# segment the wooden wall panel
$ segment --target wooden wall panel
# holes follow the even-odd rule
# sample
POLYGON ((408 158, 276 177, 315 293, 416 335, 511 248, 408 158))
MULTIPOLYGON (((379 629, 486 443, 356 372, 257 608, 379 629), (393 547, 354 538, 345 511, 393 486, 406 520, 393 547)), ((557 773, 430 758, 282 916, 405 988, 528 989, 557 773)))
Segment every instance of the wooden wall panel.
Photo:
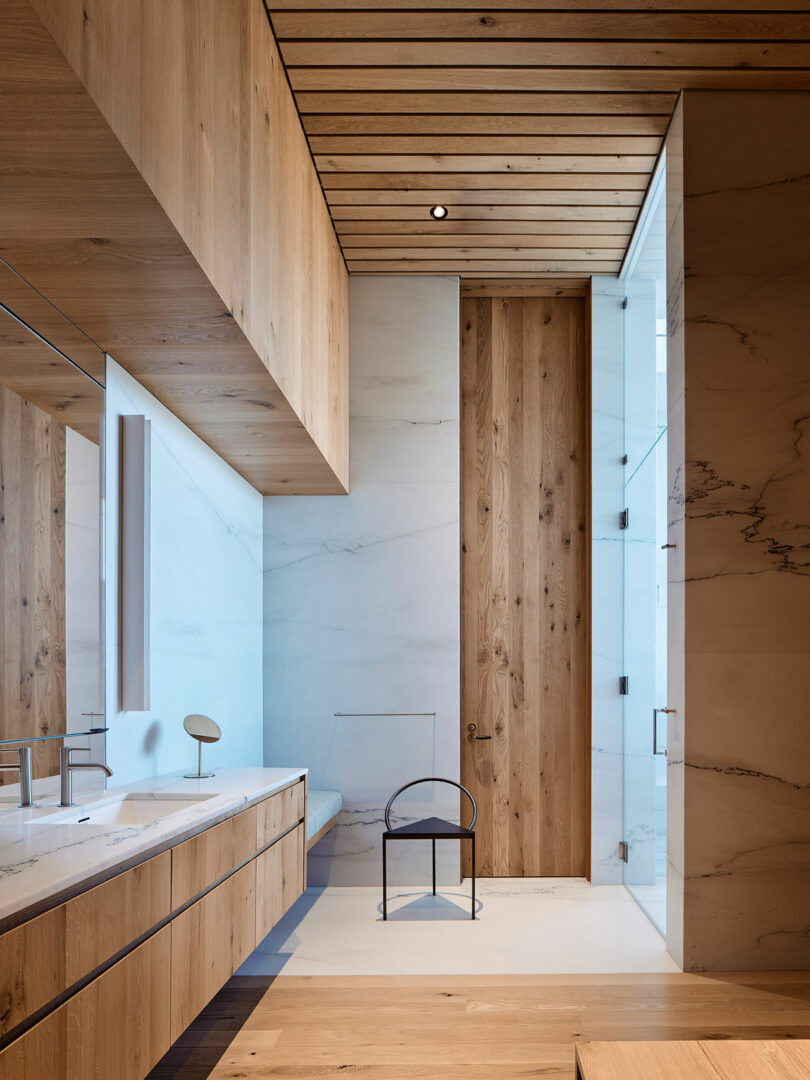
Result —
MULTIPOLYGON (((54 734, 66 731, 65 574, 65 426, 48 414, 0 384, 0 738, 54 734)), ((34 777, 50 776, 58 772, 58 739, 34 745, 34 777)), ((18 782, 17 771, 0 771, 0 784, 18 782)), ((14 760, 11 754, 3 754, 3 763, 14 760)))
POLYGON ((262 0, 223 3, 219 0, 136 0, 122 5, 118 0, 30 0, 193 255, 333 471, 339 485, 348 486, 348 278, 340 250, 262 0))
POLYGON ((478 873, 491 876, 580 875, 587 873, 589 738, 589 580, 586 299, 581 296, 462 295, 462 779, 479 801, 478 873), (475 722, 477 735, 492 736, 489 741, 470 741, 466 726, 475 722))

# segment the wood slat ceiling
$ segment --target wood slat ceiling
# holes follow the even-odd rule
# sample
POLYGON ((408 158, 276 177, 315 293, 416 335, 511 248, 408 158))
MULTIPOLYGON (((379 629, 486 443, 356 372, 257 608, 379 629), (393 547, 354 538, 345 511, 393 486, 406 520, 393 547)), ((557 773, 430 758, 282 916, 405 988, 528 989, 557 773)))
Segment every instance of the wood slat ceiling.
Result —
POLYGON ((268 9, 349 270, 353 273, 449 273, 466 277, 569 276, 618 271, 679 91, 685 88, 810 90, 810 0, 499 0, 484 7, 453 0, 268 0, 268 9), (438 202, 449 207, 447 220, 432 221, 428 209, 438 202))

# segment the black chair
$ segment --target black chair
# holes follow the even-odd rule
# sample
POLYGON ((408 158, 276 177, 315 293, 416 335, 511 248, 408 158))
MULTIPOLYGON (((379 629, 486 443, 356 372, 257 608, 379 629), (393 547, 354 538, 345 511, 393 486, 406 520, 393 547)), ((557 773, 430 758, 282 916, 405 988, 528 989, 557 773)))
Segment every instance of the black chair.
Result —
POLYGON ((386 830, 383 834, 383 920, 387 920, 387 841, 392 840, 407 840, 428 839, 432 840, 433 895, 436 896, 436 839, 469 839, 471 843, 472 867, 472 899, 471 918, 475 920, 475 837, 474 830, 478 816, 477 806, 471 793, 459 783, 445 778, 429 777, 410 782, 399 788, 390 798, 385 810, 385 818, 386 830), (470 801, 473 812, 472 820, 467 828, 436 817, 432 817, 391 829, 390 813, 394 801, 407 789, 422 783, 444 783, 455 787, 465 794, 470 801))

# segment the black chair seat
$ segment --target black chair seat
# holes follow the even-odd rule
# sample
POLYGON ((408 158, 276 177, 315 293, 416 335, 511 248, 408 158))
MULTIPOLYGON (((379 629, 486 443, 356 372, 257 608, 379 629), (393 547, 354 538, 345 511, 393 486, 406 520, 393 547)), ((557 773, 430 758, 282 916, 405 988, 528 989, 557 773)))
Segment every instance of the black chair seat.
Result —
POLYGON ((471 830, 464 827, 436 817, 431 817, 419 821, 407 824, 385 832, 386 839, 455 839, 471 835, 471 830))

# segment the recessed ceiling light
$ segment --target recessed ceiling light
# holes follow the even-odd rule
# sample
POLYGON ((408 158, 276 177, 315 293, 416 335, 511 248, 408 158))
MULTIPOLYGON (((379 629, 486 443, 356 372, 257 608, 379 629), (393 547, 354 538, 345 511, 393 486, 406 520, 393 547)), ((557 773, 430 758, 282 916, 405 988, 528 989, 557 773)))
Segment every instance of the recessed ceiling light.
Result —
POLYGON ((440 204, 433 206, 430 210, 430 216, 437 220, 446 218, 448 215, 448 211, 446 207, 440 204))

